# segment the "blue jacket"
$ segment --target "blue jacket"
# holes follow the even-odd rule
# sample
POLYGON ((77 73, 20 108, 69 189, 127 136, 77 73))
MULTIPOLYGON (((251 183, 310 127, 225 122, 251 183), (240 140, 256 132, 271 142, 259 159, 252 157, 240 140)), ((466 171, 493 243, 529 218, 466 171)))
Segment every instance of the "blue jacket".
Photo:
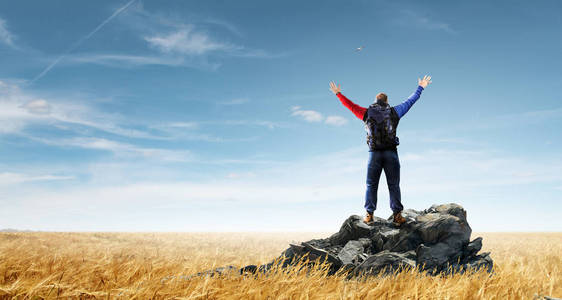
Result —
POLYGON ((407 100, 400 104, 393 107, 397 113, 399 118, 401 118, 406 114, 416 101, 420 98, 421 94, 424 89, 422 86, 418 86, 416 90, 412 95, 407 98, 407 100))

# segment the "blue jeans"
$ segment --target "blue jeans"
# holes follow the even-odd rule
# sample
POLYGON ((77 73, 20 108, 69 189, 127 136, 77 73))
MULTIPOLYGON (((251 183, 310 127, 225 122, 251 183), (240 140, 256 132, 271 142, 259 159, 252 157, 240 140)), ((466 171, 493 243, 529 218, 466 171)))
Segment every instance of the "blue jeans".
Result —
POLYGON ((390 206, 393 212, 399 212, 403 210, 403 207, 401 201, 401 194, 399 185, 400 177, 400 165, 397 150, 393 149, 394 150, 376 150, 369 153, 369 158, 367 174, 367 187, 365 201, 365 208, 369 213, 373 213, 376 208, 377 202, 377 193, 379 181, 382 170, 384 170, 388 186, 390 198, 390 206))

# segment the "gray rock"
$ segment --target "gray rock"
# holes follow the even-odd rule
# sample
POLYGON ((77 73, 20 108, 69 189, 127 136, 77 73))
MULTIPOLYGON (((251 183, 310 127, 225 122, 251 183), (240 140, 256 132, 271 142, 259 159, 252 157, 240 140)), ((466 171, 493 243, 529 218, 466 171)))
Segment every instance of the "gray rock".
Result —
POLYGON ((345 264, 353 264, 353 263, 358 261, 359 259, 358 257, 362 254, 363 254, 364 249, 364 245, 361 241, 357 240, 352 240, 348 242, 347 242, 343 249, 339 252, 338 257, 344 265, 345 264))
POLYGON ((459 205, 452 204, 433 206, 424 213, 415 218, 418 223, 416 226, 416 231, 423 242, 416 250, 417 256, 417 263, 422 269, 427 270, 431 269, 437 271, 445 270, 452 264, 456 263, 463 255, 463 251, 468 245, 471 233, 471 229, 466 220, 466 212, 459 205))
POLYGON ((432 205, 428 210, 427 208, 424 212, 425 214, 430 213, 436 213, 447 214, 455 216, 465 221, 466 223, 466 212, 463 207, 457 204, 453 203, 448 203, 450 204, 432 205))
POLYGON ((402 255, 406 258, 407 258, 411 260, 416 261, 417 257, 416 251, 415 250, 411 250, 411 251, 404 252, 402 255))
POLYGON ((379 253, 370 256, 358 266, 355 270, 355 274, 358 275, 363 274, 374 275, 382 272, 386 274, 389 274, 395 271, 403 269, 415 268, 416 266, 415 261, 406 257, 406 255, 398 253, 388 252, 390 251, 386 250, 379 253))
POLYGON ((371 229, 371 227, 364 223, 362 217, 357 215, 352 215, 344 222, 340 229, 338 233, 333 234, 328 240, 331 244, 336 245, 345 245, 348 241, 360 238, 369 236, 371 229))
POLYGON ((417 248, 416 253, 417 257, 416 262, 419 267, 424 270, 431 270, 440 271, 448 267, 449 261, 453 262, 456 260, 450 259, 459 254, 458 250, 452 247, 445 243, 438 243, 431 246, 426 246, 422 244, 417 248))
POLYGON ((484 269, 488 272, 492 272, 493 270, 493 261, 490 256, 490 252, 486 252, 479 255, 475 256, 473 260, 469 261, 470 262, 465 265, 465 269, 471 269, 474 271, 479 271, 480 269, 484 269))
POLYGON ((463 252, 463 257, 468 258, 469 258, 475 255, 481 250, 482 246, 482 237, 478 237, 469 243, 466 247, 463 252))
POLYGON ((384 241, 389 241, 387 240, 392 239, 396 236, 400 234, 400 230, 398 229, 387 229, 385 230, 380 232, 380 234, 382 237, 384 241))
POLYGON ((379 252, 383 250, 384 243, 385 243, 383 239, 381 234, 377 232, 374 232, 371 236, 370 238, 372 242, 371 247, 371 254, 374 254, 379 252))
POLYGON ((401 230, 400 234, 396 236, 391 240, 387 241, 383 247, 384 250, 389 250, 393 252, 404 252, 414 250, 422 243, 422 240, 418 233, 414 231, 401 230))
MULTIPOLYGON (((307 266, 320 262, 329 264, 329 274, 334 274, 339 271, 348 272, 348 276, 363 274, 377 274, 381 272, 388 274, 396 270, 406 268, 415 268, 421 271, 426 269, 431 274, 482 271, 493 272, 493 261, 488 253, 478 254, 482 247, 482 238, 470 239, 472 231, 467 221, 467 213, 459 204, 449 203, 450 204, 434 205, 422 211, 407 209, 401 213, 408 221, 400 226, 393 224, 391 220, 375 217, 373 222, 365 224, 361 216, 353 215, 346 219, 338 232, 324 239, 315 239, 297 244, 292 244, 277 258, 271 262, 260 266, 250 265, 239 269, 241 274, 260 272, 268 272, 275 264, 286 269, 302 261, 307 266)), ((199 274, 221 274, 227 269, 219 271, 215 270, 199 274)))
POLYGON ((339 268, 342 264, 341 260, 335 256, 328 252, 322 249, 312 246, 306 242, 304 242, 300 244, 305 247, 305 250, 309 260, 313 260, 320 259, 320 262, 326 261, 331 264, 335 266, 337 268, 339 268))
POLYGON ((468 244, 471 232, 471 228, 465 220, 452 215, 440 213, 430 213, 418 216, 416 220, 418 223, 416 227, 417 231, 422 239, 424 243, 436 243, 444 241, 450 237, 455 236, 461 240, 465 245, 468 244))

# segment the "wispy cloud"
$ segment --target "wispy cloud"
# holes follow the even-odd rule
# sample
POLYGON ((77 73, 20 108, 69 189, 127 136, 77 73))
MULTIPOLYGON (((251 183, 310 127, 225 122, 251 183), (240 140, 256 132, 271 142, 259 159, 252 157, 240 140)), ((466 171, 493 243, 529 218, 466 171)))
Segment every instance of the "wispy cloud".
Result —
POLYGON ((407 9, 400 10, 400 17, 395 19, 398 24, 406 26, 411 26, 417 28, 428 30, 435 30, 442 31, 453 34, 457 32, 452 28, 450 24, 436 20, 422 13, 407 9))
POLYGON ((299 106, 294 106, 291 108, 292 112, 291 116, 297 116, 302 118, 303 119, 308 122, 321 122, 324 118, 322 114, 320 112, 312 110, 304 110, 299 106))
POLYGON ((167 128, 178 128, 183 130, 186 129, 195 129, 200 127, 200 124, 197 122, 171 122, 169 123, 165 123, 158 125, 151 125, 152 128, 156 128, 160 129, 167 128))
POLYGON ((0 43, 4 44, 12 48, 17 48, 17 47, 14 42, 15 36, 8 30, 6 22, 4 19, 0 18, 0 43))
POLYGON ((237 46, 213 40, 206 34, 202 32, 196 32, 191 24, 190 26, 183 29, 168 34, 158 35, 147 37, 144 38, 150 45, 165 53, 176 53, 188 55, 200 55, 215 51, 228 51, 236 49, 237 46))
POLYGON ((129 7, 132 3, 137 0, 131 0, 123 6, 115 10, 113 14, 103 21, 93 30, 86 35, 82 37, 74 43, 62 54, 58 57, 41 72, 28 83, 32 84, 39 79, 44 76, 56 65, 70 53, 74 50, 84 42, 90 38, 102 28, 109 22, 129 7))
POLYGON ((52 62, 30 82, 32 83, 43 76, 58 64, 96 64, 104 66, 119 68, 129 68, 142 66, 159 65, 174 67, 186 67, 209 71, 214 71, 221 67, 222 63, 220 59, 226 56, 245 58, 278 58, 287 56, 290 52, 272 53, 263 49, 249 48, 231 40, 243 35, 235 26, 228 22, 210 18, 189 23, 171 14, 151 12, 145 10, 141 2, 132 5, 136 0, 132 0, 120 8, 91 32, 79 40, 60 56, 53 58, 52 62), (146 45, 145 53, 136 52, 135 54, 125 53, 98 52, 94 53, 70 53, 119 14, 123 15, 119 20, 132 29, 133 34, 138 36, 146 45), (230 39, 217 35, 216 28, 226 28, 231 35, 230 39), (209 24, 218 25, 207 28, 209 24))
POLYGON ((324 123, 336 126, 341 126, 347 124, 347 119, 344 118, 340 116, 327 116, 324 123))
POLYGON ((218 104, 223 105, 238 105, 247 103, 251 100, 247 98, 234 98, 234 99, 223 101, 218 102, 218 104))
POLYGON ((199 56, 205 56, 213 54, 217 54, 236 57, 257 58, 280 58, 288 55, 288 53, 270 53, 263 49, 254 49, 250 48, 230 42, 218 40, 217 38, 213 38, 208 32, 198 30, 194 24, 185 24, 179 28, 165 32, 161 32, 143 37, 149 46, 158 50, 162 53, 166 55, 199 56))
MULTIPOLYGON (((104 112, 86 103, 87 101, 79 99, 64 100, 58 99, 45 99, 28 92, 15 84, 0 81, 0 133, 7 134, 19 134, 25 137, 34 138, 30 133, 25 133, 26 128, 35 125, 50 126, 71 131, 78 135, 82 135, 85 131, 90 136, 93 131, 85 129, 93 129, 119 136, 130 138, 137 138, 159 140, 194 140, 210 142, 226 142, 254 140, 258 137, 236 138, 226 138, 198 132, 184 130, 188 128, 196 129, 200 126, 195 122, 172 122, 161 124, 153 124, 139 123, 120 114, 104 112)), ((263 124, 263 126, 273 126, 273 124, 263 124)))
MULTIPOLYGON (((140 2, 132 8, 125 19, 127 24, 136 30, 149 47, 158 51, 165 57, 176 57, 203 59, 210 57, 216 58, 225 56, 255 58, 277 58, 287 56, 290 52, 272 53, 264 49, 252 48, 243 45, 239 38, 243 36, 243 32, 230 22, 211 17, 203 19, 192 18, 192 21, 188 23, 170 13, 147 11, 140 2), (229 34, 217 32, 217 28, 225 28, 229 34), (210 26, 209 24, 219 26, 210 26)), ((186 63, 194 64, 194 60, 187 59, 186 63)), ((204 64, 209 64, 206 60, 204 64)))
POLYGON ((534 110, 515 112, 509 112, 491 115, 479 118, 478 121, 465 119, 466 120, 458 120, 450 126, 439 128, 431 129, 430 133, 435 136, 454 133, 458 134, 459 130, 467 131, 480 130, 485 130, 493 128, 514 128, 527 127, 532 125, 543 124, 555 121, 562 119, 562 107, 555 107, 550 109, 534 110))
POLYGON ((104 53, 80 53, 82 54, 68 55, 65 61, 69 64, 80 64, 84 63, 101 65, 110 67, 121 68, 129 68, 142 66, 159 65, 174 67, 188 67, 197 69, 214 71, 220 67, 222 63, 212 62, 205 58, 193 58, 184 56, 172 55, 154 55, 150 54, 144 55, 108 54, 104 53))
POLYGON ((67 176, 48 174, 37 175, 18 173, 6 172, 2 172, 4 173, 0 173, 0 185, 11 185, 29 182, 46 181, 66 180, 70 180, 76 178, 73 176, 67 176))
POLYGON ((265 127, 269 129, 284 128, 292 128, 294 127, 293 123, 289 122, 283 122, 264 120, 241 119, 239 120, 207 120, 187 122, 169 122, 158 124, 149 125, 150 127, 158 130, 167 131, 175 131, 180 130, 185 133, 185 129, 196 129, 208 127, 213 126, 254 126, 265 127))
POLYGON ((294 106, 291 108, 292 112, 291 115, 300 117, 304 120, 308 122, 323 122, 327 124, 337 126, 341 126, 347 124, 347 119, 340 116, 330 116, 324 117, 322 113, 312 110, 304 110, 299 106, 294 106))
POLYGON ((524 122, 525 124, 534 123, 538 123, 554 119, 562 119, 562 107, 554 107, 556 108, 538 110, 534 110, 512 113, 503 114, 495 116, 496 120, 502 123, 511 125, 515 122, 524 122))
POLYGON ((231 32, 238 36, 240 36, 241 37, 245 35, 237 28, 238 27, 227 21, 218 19, 216 18, 209 17, 204 20, 203 23, 218 25, 219 26, 226 29, 231 32))
POLYGON ((289 128, 293 127, 292 124, 285 122, 278 122, 263 120, 223 120, 219 121, 209 121, 203 122, 207 124, 225 125, 229 125, 252 126, 259 126, 266 127, 270 129, 281 128, 289 128))
POLYGON ((46 100, 42 99, 36 99, 38 100, 33 100, 22 105, 21 107, 26 109, 29 112, 33 114, 49 114, 51 110, 51 106, 46 100))
POLYGON ((82 137, 74 137, 76 138, 62 139, 56 139, 34 138, 33 139, 48 145, 63 147, 75 147, 112 152, 114 154, 119 157, 139 157, 143 159, 153 159, 163 161, 187 162, 193 160, 193 154, 187 150, 176 150, 142 147, 130 144, 102 138, 82 137))
MULTIPOLYGON (((116 113, 108 113, 100 110, 81 99, 62 100, 58 99, 45 99, 28 92, 15 84, 0 81, 0 134, 16 134, 22 137, 43 142, 42 136, 36 136, 34 130, 25 130, 33 126, 42 126, 65 130, 78 137, 103 136, 107 133, 125 138, 142 139, 161 141, 201 141, 213 143, 246 142, 258 140, 259 136, 235 137, 218 136, 207 132, 210 126, 261 126, 271 129, 285 127, 290 127, 290 125, 271 121, 253 120, 234 120, 175 121, 160 123, 147 123, 131 119, 126 116, 116 113)), ((145 150, 112 144, 114 149, 119 148, 123 152, 140 153, 145 150)), ((86 144, 91 146, 110 145, 90 141, 86 144)), ((149 148, 145 153, 159 153, 149 148)), ((64 144, 68 145, 72 144, 67 140, 64 144)))
MULTIPOLYGON (((14 190, 11 195, 22 205, 9 207, 7 211, 0 212, 12 226, 19 224, 16 219, 9 216, 25 211, 43 222, 33 223, 41 229, 52 225, 48 221, 65 214, 80 215, 87 213, 98 219, 110 212, 125 218, 132 218, 132 210, 151 214, 158 210, 168 216, 178 209, 184 214, 200 216, 204 219, 226 205, 230 205, 229 215, 238 213, 251 205, 253 214, 261 207, 271 208, 271 202, 288 209, 281 213, 280 220, 290 216, 297 220, 309 214, 302 209, 303 205, 317 207, 323 211, 329 212, 336 218, 352 213, 360 213, 365 189, 365 170, 368 156, 366 146, 302 158, 279 165, 267 164, 232 170, 225 166, 209 180, 160 180, 161 174, 153 174, 153 168, 144 168, 146 173, 141 181, 123 183, 131 172, 126 169, 121 171, 123 178, 114 178, 104 186, 80 186, 62 193, 53 191, 38 191, 34 193, 18 193, 14 190), (55 214, 38 218, 45 210, 46 202, 55 214)), ((535 195, 518 195, 510 190, 531 187, 541 187, 545 183, 553 183, 559 187, 562 177, 559 173, 562 162, 536 158, 531 161, 522 157, 510 156, 488 149, 467 149, 447 150, 433 149, 421 152, 401 154, 403 200, 409 208, 422 209, 434 203, 456 202, 473 212, 480 212, 471 215, 473 228, 487 228, 480 216, 491 217, 500 206, 505 210, 519 210, 523 206, 536 202, 535 195)), ((383 175, 380 182, 378 215, 389 215, 390 211, 383 199, 389 199, 383 175)), ((179 230, 173 226, 161 228, 156 218, 153 223, 140 220, 135 230, 156 230, 179 230)), ((203 221, 187 221, 182 218, 182 228, 197 230, 210 224, 203 221)), ((97 177, 111 176, 117 171, 100 166, 97 177)), ((242 223, 243 229, 248 230, 260 223, 254 219, 242 223)), ((134 230, 110 222, 112 230, 134 230)), ((340 221, 332 218, 325 226, 337 227, 340 221)), ((310 230, 310 218, 299 225, 310 230)), ((527 225, 508 223, 516 229, 527 225)), ((285 228, 281 220, 273 227, 285 228)), ((96 230, 98 222, 85 229, 96 230)), ((66 225, 80 227, 80 223, 66 225)), ((320 221, 326 219, 323 213, 320 221)))
MULTIPOLYGON (((122 136, 142 138, 159 138, 149 132, 121 126, 119 123, 124 120, 123 116, 113 113, 109 114, 98 110, 82 101, 78 101, 75 99, 68 101, 56 99, 44 99, 26 91, 16 84, 0 81, 0 132, 7 133, 17 133, 22 131, 26 126, 39 124, 48 125, 70 124, 90 127, 95 129, 122 136)), ((75 126, 71 128, 79 130, 79 127, 75 126)))

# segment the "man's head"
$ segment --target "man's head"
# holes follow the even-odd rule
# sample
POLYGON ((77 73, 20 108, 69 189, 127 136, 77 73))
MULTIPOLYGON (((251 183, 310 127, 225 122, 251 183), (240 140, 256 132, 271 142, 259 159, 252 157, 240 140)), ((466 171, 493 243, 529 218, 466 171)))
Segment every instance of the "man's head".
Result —
POLYGON ((388 103, 387 100, 387 95, 384 93, 380 93, 378 94, 377 95, 375 101, 376 102, 378 100, 380 100, 386 103, 388 103))

